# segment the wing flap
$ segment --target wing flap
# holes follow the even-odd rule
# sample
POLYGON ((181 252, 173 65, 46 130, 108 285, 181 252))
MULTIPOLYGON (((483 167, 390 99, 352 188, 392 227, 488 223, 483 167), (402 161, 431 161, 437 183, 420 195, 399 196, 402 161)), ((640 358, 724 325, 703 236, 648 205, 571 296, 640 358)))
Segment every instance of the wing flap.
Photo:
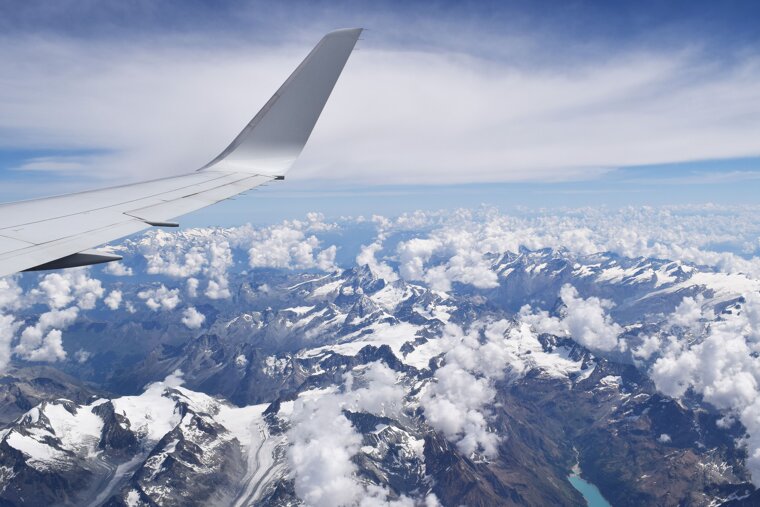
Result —
POLYGON ((253 176, 208 190, 188 195, 181 198, 131 210, 125 211, 125 214, 139 219, 149 223, 154 222, 162 222, 197 210, 229 198, 272 180, 270 176, 253 176))

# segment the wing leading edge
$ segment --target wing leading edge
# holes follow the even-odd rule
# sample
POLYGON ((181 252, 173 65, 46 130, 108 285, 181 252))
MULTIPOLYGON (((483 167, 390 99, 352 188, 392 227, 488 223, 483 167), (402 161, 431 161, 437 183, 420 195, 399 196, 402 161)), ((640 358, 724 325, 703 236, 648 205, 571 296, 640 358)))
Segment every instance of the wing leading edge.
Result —
POLYGON ((315 47, 253 119, 223 152, 200 170, 186 175, 79 193, 0 205, 0 277, 26 270, 51 269, 105 262, 117 260, 117 256, 88 250, 93 247, 128 235, 155 225, 172 226, 174 218, 216 203, 271 181, 281 179, 301 152, 362 30, 358 29, 345 29, 328 33, 315 47))

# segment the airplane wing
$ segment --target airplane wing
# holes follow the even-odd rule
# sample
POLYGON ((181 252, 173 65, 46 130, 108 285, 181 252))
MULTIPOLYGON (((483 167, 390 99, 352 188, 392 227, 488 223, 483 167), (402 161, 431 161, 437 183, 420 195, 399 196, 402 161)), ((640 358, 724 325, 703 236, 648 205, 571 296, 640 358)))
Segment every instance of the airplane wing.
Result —
POLYGON ((119 260, 118 256, 88 249, 153 226, 177 226, 171 219, 224 200, 270 181, 281 179, 301 152, 362 30, 358 29, 342 29, 327 34, 315 47, 253 119, 221 154, 204 167, 190 174, 115 187, 60 196, 4 204, 0 204, 0 277, 22 271, 71 267, 119 260))

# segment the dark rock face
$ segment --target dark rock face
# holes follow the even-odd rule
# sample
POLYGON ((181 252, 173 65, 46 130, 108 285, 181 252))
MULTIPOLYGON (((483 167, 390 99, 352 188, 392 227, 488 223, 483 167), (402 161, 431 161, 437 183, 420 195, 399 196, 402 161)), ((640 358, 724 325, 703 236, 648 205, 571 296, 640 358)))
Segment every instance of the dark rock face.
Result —
POLYGON ((92 411, 100 417, 103 421, 103 425, 100 440, 98 444, 98 448, 109 451, 121 452, 128 456, 134 455, 139 449, 139 443, 137 438, 133 432, 129 429, 130 425, 129 420, 121 414, 115 413, 113 404, 110 400, 95 407, 92 411))
POLYGON ((439 435, 432 435, 425 438, 425 461, 430 464, 428 470, 434 482, 433 492, 448 506, 467 505, 487 506, 492 505, 525 505, 529 502, 518 491, 517 487, 513 484, 502 482, 497 475, 488 465, 474 462, 455 451, 448 442, 439 435))

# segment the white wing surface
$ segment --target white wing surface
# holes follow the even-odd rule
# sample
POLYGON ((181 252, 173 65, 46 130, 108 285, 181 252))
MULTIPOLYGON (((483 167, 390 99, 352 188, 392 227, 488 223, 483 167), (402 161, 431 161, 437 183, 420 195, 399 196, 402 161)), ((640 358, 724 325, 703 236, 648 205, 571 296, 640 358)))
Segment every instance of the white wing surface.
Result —
POLYGON ((200 170, 185 175, 121 186, 54 197, 4 204, 0 204, 0 277, 21 271, 70 267, 118 260, 118 256, 88 250, 94 247, 152 226, 176 226, 172 219, 229 198, 272 180, 281 179, 301 152, 360 34, 362 29, 344 29, 327 34, 237 137, 221 154, 200 170))

